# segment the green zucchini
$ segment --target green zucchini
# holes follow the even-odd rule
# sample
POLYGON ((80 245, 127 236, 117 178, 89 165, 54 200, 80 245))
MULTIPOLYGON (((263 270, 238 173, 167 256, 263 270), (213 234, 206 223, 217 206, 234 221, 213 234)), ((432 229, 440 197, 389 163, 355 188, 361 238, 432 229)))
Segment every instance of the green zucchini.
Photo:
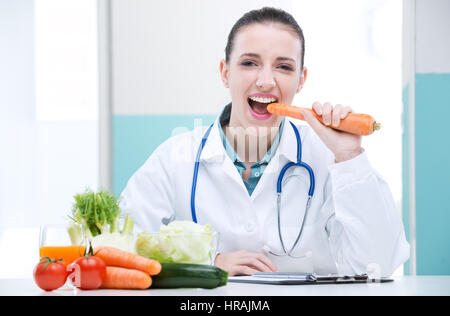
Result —
POLYGON ((152 277, 152 284, 151 288, 203 288, 210 289, 225 285, 227 284, 228 278, 228 272, 225 271, 217 267, 208 265, 193 264, 175 263, 161 263, 162 269, 158 275, 152 277))

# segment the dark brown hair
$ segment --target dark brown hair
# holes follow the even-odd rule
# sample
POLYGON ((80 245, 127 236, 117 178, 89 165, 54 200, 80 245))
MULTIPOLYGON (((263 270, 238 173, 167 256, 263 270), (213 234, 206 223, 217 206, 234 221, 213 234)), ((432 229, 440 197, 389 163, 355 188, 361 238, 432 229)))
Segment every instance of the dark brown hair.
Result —
POLYGON ((238 32, 242 27, 257 23, 279 23, 289 27, 292 31, 298 35, 301 42, 301 69, 303 69, 305 48, 305 42, 303 32, 301 28, 296 21, 292 15, 283 10, 270 7, 264 7, 257 10, 253 10, 246 13, 235 23, 231 30, 229 34, 227 43, 225 51, 225 59, 228 64, 233 47, 234 38, 238 32))

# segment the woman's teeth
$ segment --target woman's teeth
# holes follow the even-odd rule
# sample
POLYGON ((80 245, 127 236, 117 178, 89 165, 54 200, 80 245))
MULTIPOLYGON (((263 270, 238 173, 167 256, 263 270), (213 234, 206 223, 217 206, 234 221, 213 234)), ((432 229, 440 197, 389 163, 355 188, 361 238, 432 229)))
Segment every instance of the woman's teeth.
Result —
POLYGON ((255 118, 259 120, 264 120, 268 119, 272 116, 271 115, 267 110, 267 106, 271 103, 277 102, 276 98, 267 97, 251 96, 248 100, 250 106, 249 109, 251 115, 255 118))
POLYGON ((276 101, 276 99, 274 98, 255 97, 249 97, 250 100, 260 103, 272 103, 276 101))

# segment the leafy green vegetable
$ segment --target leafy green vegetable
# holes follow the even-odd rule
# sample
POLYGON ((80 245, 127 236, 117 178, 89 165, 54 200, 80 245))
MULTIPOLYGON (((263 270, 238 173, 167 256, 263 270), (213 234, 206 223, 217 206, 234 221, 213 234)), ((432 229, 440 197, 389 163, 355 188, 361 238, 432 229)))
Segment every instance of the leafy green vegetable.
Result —
POLYGON ((95 249, 100 246, 107 246, 112 247, 136 254, 135 245, 135 237, 133 233, 134 223, 131 218, 127 215, 125 222, 123 226, 122 233, 117 232, 109 233, 111 232, 106 232, 96 236, 92 240, 92 245, 95 249))
POLYGON ((174 221, 167 225, 161 225, 159 233, 144 232, 139 234, 136 241, 136 249, 138 254, 148 258, 151 258, 160 262, 179 263, 211 264, 210 263, 215 251, 215 244, 214 246, 215 236, 213 230, 207 225, 203 226, 189 221, 174 221))
POLYGON ((112 194, 103 190, 95 194, 91 189, 87 189, 84 193, 74 195, 75 202, 72 209, 72 216, 71 218, 74 222, 83 226, 86 237, 94 237, 108 231, 112 233, 119 231, 119 219, 121 210, 118 205, 118 199, 112 194))
POLYGON ((72 243, 77 245, 81 243, 81 239, 82 232, 80 226, 81 225, 87 240, 92 240, 95 246, 105 245, 112 246, 120 246, 117 247, 125 250, 134 249, 134 237, 132 235, 134 224, 130 217, 127 215, 121 234, 119 221, 121 211, 118 205, 119 201, 113 194, 106 191, 101 191, 95 194, 91 189, 87 189, 84 193, 78 194, 74 196, 75 202, 72 208, 72 215, 68 217, 72 220, 73 224, 68 230, 72 243))

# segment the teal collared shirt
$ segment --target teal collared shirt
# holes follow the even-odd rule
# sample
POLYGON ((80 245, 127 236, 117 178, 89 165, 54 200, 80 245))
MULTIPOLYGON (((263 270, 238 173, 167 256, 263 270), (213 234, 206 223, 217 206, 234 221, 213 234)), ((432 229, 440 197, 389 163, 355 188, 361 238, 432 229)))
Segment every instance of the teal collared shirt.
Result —
MULTIPOLYGON (((249 195, 251 196, 265 169, 274 155, 279 144, 281 137, 282 131, 284 124, 284 118, 283 118, 277 135, 272 143, 270 148, 261 160, 255 163, 250 167, 251 171, 251 175, 248 179, 248 181, 243 180, 246 187, 249 195)), ((220 122, 219 126, 220 134, 222 139, 223 145, 228 156, 234 164, 238 171, 241 177, 246 169, 245 163, 241 160, 236 152, 229 142, 223 130, 222 126, 228 124, 230 119, 231 109, 231 104, 228 104, 224 109, 220 117, 219 122, 220 122)))

